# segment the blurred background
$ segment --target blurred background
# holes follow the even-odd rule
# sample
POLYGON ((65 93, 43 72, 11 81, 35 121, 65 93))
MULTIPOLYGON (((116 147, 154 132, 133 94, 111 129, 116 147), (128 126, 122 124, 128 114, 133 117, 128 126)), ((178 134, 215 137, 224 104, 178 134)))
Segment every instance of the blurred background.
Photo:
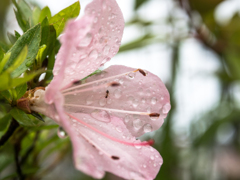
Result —
MULTIPOLYGON (((170 93, 172 108, 160 129, 145 136, 152 138, 156 141, 154 146, 162 155, 164 162, 156 179, 163 180, 240 180, 240 174, 240 42, 240 0, 117 0, 125 18, 126 26, 120 51, 105 67, 115 64, 121 64, 132 67, 145 69, 159 76, 166 85, 170 93)), ((34 145, 40 157, 33 155, 40 163, 33 169, 29 168, 29 173, 35 171, 40 179, 93 179, 74 169, 72 162, 71 145, 68 139, 59 139, 56 134, 57 128, 53 126, 52 128, 28 132, 28 137, 23 142, 27 146, 35 139, 39 139, 34 145), (55 161, 48 161, 49 157, 55 161)), ((7 32, 21 31, 17 24, 13 10, 13 6, 9 0, 0 1, 0 40, 7 42, 7 32)), ((75 0, 25 0, 40 7, 49 6, 53 14, 75 2, 75 0)), ((7 156, 7 152, 2 151, 0 166, 0 179, 8 179, 14 176, 14 169, 12 164, 13 158, 7 156)), ((80 0, 81 6, 81 14, 83 14, 83 9, 90 0, 80 0)), ((120 179, 109 173, 104 179, 120 179)))

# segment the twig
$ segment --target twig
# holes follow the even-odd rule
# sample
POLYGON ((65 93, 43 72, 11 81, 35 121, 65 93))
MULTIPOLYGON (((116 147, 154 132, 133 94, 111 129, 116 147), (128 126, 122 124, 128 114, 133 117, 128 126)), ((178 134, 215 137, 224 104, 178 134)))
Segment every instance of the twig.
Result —
POLYGON ((19 125, 19 123, 13 118, 10 125, 9 126, 9 127, 6 133, 1 137, 0 142, 0 147, 3 146, 12 135, 19 125))
POLYGON ((22 172, 21 167, 19 160, 20 145, 21 144, 17 143, 14 145, 14 157, 15 161, 16 169, 19 179, 20 180, 24 180, 25 178, 22 172))

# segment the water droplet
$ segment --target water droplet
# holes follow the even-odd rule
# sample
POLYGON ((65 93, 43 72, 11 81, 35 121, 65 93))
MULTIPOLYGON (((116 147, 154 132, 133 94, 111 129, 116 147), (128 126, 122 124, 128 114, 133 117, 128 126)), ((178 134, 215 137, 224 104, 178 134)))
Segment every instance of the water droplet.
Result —
POLYGON ((68 135, 67 134, 62 127, 59 127, 58 130, 57 135, 58 133, 59 138, 63 138, 62 139, 67 137, 68 135))
POLYGON ((162 100, 164 100, 164 97, 159 98, 162 100))
POLYGON ((105 97, 104 99, 100 99, 99 102, 100 107, 101 106, 105 106, 106 105, 106 101, 107 101, 105 97))
POLYGON ((86 104, 89 105, 93 103, 93 96, 91 96, 86 99, 86 104))
POLYGON ((156 96, 155 98, 154 96, 151 100, 152 105, 153 104, 156 104, 157 100, 156 96))
POLYGON ((142 81, 139 81, 139 85, 142 85, 142 81))
POLYGON ((143 97, 141 100, 142 103, 145 103, 146 101, 145 97, 144 99, 143 97))
POLYGON ((94 110, 91 114, 92 117, 100 121, 105 122, 110 122, 111 120, 109 113, 105 111, 98 110, 94 110))
POLYGON ((96 60, 98 56, 98 54, 97 50, 93 50, 89 53, 88 57, 89 57, 91 61, 94 60, 96 60))
POLYGON ((96 23, 97 23, 98 19, 99 18, 95 17, 93 22, 96 23))
POLYGON ((134 79, 135 75, 135 74, 136 73, 132 72, 128 74, 129 79, 134 79))
POLYGON ((145 133, 153 131, 152 130, 152 126, 150 124, 146 124, 144 127, 144 131, 145 133))
POLYGON ((166 103, 163 107, 162 112, 165 114, 167 114, 171 108, 171 105, 168 103, 166 103))
POLYGON ((126 115, 124 119, 125 123, 128 123, 130 119, 130 115, 126 115))
POLYGON ((150 156, 150 159, 153 160, 155 159, 154 156, 150 156))
POLYGON ((92 40, 92 34, 91 33, 87 33, 85 37, 82 39, 81 39, 79 44, 77 45, 80 47, 88 46, 92 40))
POLYGON ((117 125, 116 129, 118 132, 122 132, 122 128, 118 126, 117 125))
POLYGON ((122 94, 122 93, 120 89, 116 89, 114 92, 114 96, 117 98, 120 98, 122 94))
POLYGON ((108 11, 111 11, 112 10, 111 7, 108 7, 108 11))
POLYGON ((135 108, 137 107, 139 103, 138 99, 134 99, 132 103, 135 108))
POLYGON ((159 156, 157 155, 154 156, 157 158, 159 158, 159 156))
POLYGON ((106 45, 103 50, 103 55, 108 55, 110 48, 108 45, 106 45))
POLYGON ((144 163, 143 166, 143 168, 146 168, 147 167, 144 163))
POLYGON ((142 126, 142 121, 139 119, 137 119, 133 121, 133 125, 136 130, 139 130, 142 126))
POLYGON ((152 165, 155 167, 158 165, 155 163, 152 165))

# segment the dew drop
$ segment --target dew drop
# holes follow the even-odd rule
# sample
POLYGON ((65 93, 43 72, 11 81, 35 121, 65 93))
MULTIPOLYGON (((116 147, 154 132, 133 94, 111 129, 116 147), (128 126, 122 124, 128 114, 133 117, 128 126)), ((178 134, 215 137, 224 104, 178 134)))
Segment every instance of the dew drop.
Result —
POLYGON ((167 114, 171 108, 171 105, 168 103, 166 103, 163 107, 162 112, 165 114, 167 114))
POLYGON ((110 47, 107 45, 106 45, 103 50, 103 55, 108 55, 109 53, 110 47))
POLYGON ((97 23, 98 22, 98 18, 96 16, 93 21, 95 23, 97 23))
POLYGON ((80 47, 88 46, 92 40, 92 34, 91 33, 87 33, 85 37, 82 39, 81 39, 79 44, 77 45, 80 47))
POLYGON ((59 138, 63 138, 62 139, 67 137, 68 135, 67 134, 62 127, 59 127, 58 130, 57 135, 58 133, 59 138))
POLYGON ((132 103, 134 105, 132 106, 136 108, 137 107, 139 103, 138 99, 134 99, 132 103))
POLYGON ((126 115, 124 119, 125 123, 128 123, 130 119, 130 115, 126 115))
POLYGON ((104 99, 100 99, 99 102, 100 107, 101 106, 105 106, 107 101, 105 97, 104 99))
POLYGON ((139 119, 137 119, 133 121, 133 125, 135 129, 135 130, 139 130, 142 126, 142 121, 139 119))
POLYGON ((112 103, 112 99, 108 98, 107 103, 107 104, 111 104, 112 103))
POLYGON ((93 96, 91 96, 86 99, 86 104, 89 105, 93 103, 93 96))
POLYGON ((110 122, 111 120, 109 113, 105 111, 99 110, 94 110, 91 114, 91 116, 97 120, 104 122, 110 122))
POLYGON ((155 163, 152 165, 155 167, 158 165, 155 163))
POLYGON ((141 100, 142 103, 145 103, 146 101, 145 97, 144 99, 143 97, 141 100))
POLYGON ((146 168, 147 167, 144 163, 143 166, 143 168, 146 168))
POLYGON ((152 130, 152 126, 150 124, 146 124, 144 127, 144 131, 145 133, 153 131, 152 130))
POLYGON ((153 160, 155 159, 154 156, 150 156, 150 159, 153 160))
POLYGON ((118 132, 122 132, 122 128, 118 126, 117 125, 116 129, 118 132))
POLYGON ((154 96, 151 100, 152 105, 153 104, 156 104, 157 102, 157 98, 155 97, 154 96))
POLYGON ((135 75, 136 74, 132 72, 128 74, 129 79, 134 79, 135 75))
POLYGON ((122 93, 120 89, 116 89, 114 92, 114 96, 117 98, 120 98, 122 94, 122 93))
POLYGON ((91 59, 89 60, 96 60, 98 56, 98 54, 97 50, 93 50, 89 53, 88 57, 91 59))

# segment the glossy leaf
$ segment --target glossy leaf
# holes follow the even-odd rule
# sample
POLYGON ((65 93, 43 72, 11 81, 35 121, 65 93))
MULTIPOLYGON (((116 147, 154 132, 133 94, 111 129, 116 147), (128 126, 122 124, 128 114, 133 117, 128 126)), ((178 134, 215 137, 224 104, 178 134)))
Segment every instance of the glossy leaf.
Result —
POLYGON ((56 30, 56 33, 58 37, 63 30, 67 21, 70 19, 74 18, 78 16, 80 12, 80 4, 78 0, 77 2, 76 2, 68 7, 64 9, 55 15, 51 18, 49 19, 49 23, 53 25, 56 30))
POLYGON ((51 12, 48 6, 44 7, 41 11, 38 22, 42 22, 46 17, 49 19, 51 18, 51 12))
POLYGON ((25 93, 27 90, 27 85, 25 82, 24 84, 17 86, 15 89, 17 95, 17 99, 21 98, 25 93))
POLYGON ((30 115, 28 115, 23 111, 14 107, 10 112, 10 113, 14 119, 16 119, 20 125, 27 126, 35 126, 41 121, 38 121, 33 117, 30 115))
POLYGON ((32 16, 34 25, 38 24, 39 22, 39 21, 41 10, 40 8, 36 6, 36 8, 35 6, 32 12, 32 16))
POLYGON ((11 54, 10 58, 4 68, 4 70, 6 69, 13 64, 16 59, 22 50, 27 44, 28 48, 28 52, 27 56, 22 64, 11 74, 13 78, 16 77, 17 77, 27 70, 29 68, 26 64, 26 63, 30 64, 30 65, 34 63, 35 58, 38 52, 39 46, 41 39, 41 28, 39 23, 38 25, 37 25, 30 29, 21 36, 12 47, 8 52, 11 52, 11 54))

